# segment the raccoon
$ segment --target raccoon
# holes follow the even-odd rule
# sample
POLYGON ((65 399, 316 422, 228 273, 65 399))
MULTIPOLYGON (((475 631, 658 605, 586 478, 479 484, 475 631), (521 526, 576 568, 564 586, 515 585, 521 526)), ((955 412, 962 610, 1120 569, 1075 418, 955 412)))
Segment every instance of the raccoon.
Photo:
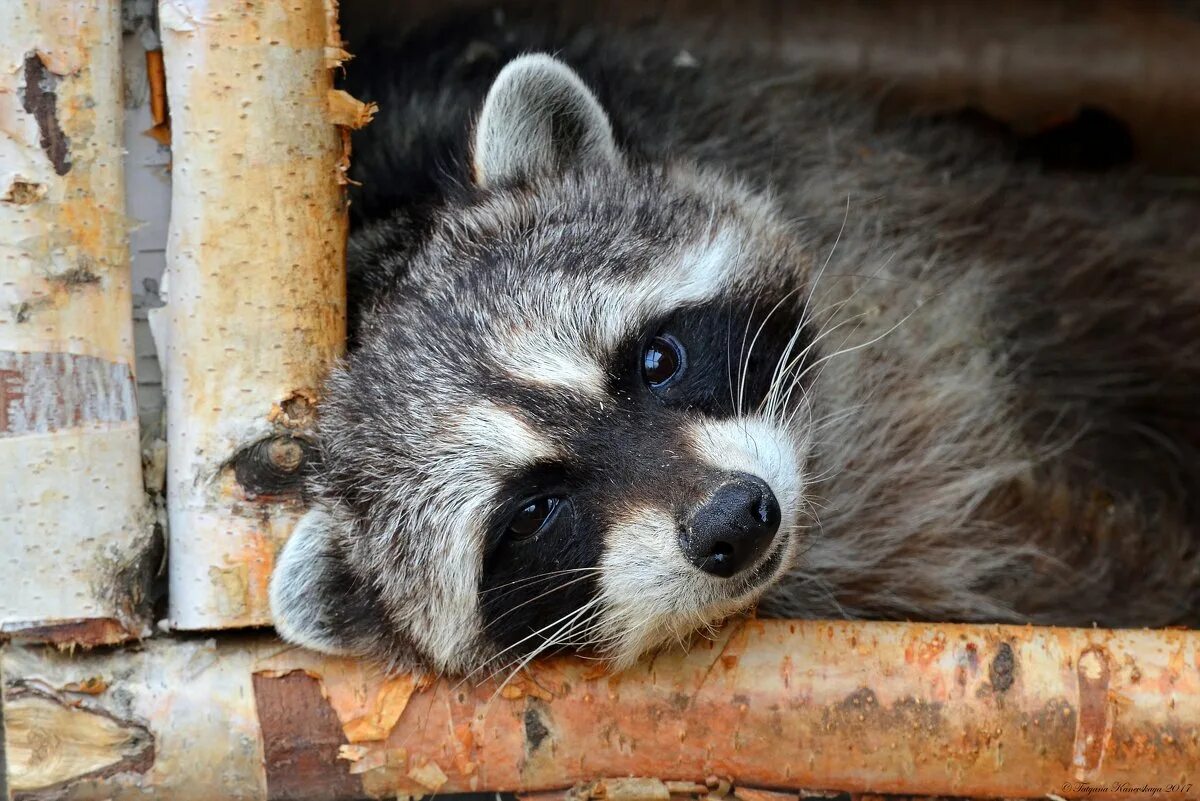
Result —
POLYGON ((455 20, 364 51, 350 73, 350 90, 383 110, 355 141, 354 231, 350 245, 351 349, 325 385, 311 507, 281 554, 270 588, 277 628, 285 639, 325 652, 368 656, 391 666, 465 675, 516 668, 540 653, 568 649, 599 655, 619 667, 755 607, 766 615, 1138 626, 1197 623, 1200 612, 1200 203, 1179 193, 1148 189, 1137 174, 1062 175, 1017 158, 1007 137, 957 121, 888 113, 878 94, 713 45, 683 50, 647 30, 617 32, 488 18, 455 20))

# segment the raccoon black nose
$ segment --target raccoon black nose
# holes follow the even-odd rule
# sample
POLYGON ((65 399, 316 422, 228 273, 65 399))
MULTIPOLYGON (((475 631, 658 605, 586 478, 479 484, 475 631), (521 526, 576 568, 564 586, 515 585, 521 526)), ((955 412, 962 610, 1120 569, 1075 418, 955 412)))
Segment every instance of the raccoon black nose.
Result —
POLYGON ((681 536, 681 547, 688 559, 702 571, 726 579, 755 564, 760 556, 767 550, 779 528, 781 514, 779 505, 769 486, 759 478, 748 474, 736 474, 733 481, 722 486, 702 505, 693 512, 686 531, 681 536))

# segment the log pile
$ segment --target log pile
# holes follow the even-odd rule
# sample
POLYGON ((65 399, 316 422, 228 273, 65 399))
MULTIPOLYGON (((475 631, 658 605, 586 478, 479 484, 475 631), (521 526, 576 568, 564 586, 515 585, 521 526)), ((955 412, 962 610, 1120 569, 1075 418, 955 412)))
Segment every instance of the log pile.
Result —
MULTIPOLYGON (((257 632, 159 636, 119 649, 74 650, 149 636, 149 581, 162 562, 143 495, 132 367, 129 272, 120 166, 119 0, 17 0, 0 31, 0 439, 0 639, 0 695, 4 740, 0 796, 15 799, 354 799, 507 790, 534 801, 779 801, 839 792, 992 797, 1200 799, 1200 632, 1103 631, 986 626, 750 621, 612 676, 595 662, 563 658, 538 662, 519 675, 452 681, 416 675, 384 675, 372 665, 314 655, 257 632)), ((344 60, 334 0, 162 0, 160 9, 173 150, 173 201, 166 308, 156 322, 169 404, 170 627, 180 632, 267 626, 266 586, 275 554, 303 509, 299 489, 310 447, 317 386, 344 339, 347 130, 368 122, 372 109, 333 89, 332 74, 344 60)), ((1200 24, 1176 2, 1021 2, 998 14, 946 0, 860 4, 656 0, 604 4, 611 20, 631 22, 659 12, 681 18, 701 7, 719 31, 835 75, 864 75, 936 111, 974 106, 1030 134, 1092 104, 1126 122, 1138 155, 1154 166, 1199 170, 1200 103, 1191 71, 1179 68, 1200 46, 1200 24)), ((415 17, 417 0, 395 7, 415 17)))

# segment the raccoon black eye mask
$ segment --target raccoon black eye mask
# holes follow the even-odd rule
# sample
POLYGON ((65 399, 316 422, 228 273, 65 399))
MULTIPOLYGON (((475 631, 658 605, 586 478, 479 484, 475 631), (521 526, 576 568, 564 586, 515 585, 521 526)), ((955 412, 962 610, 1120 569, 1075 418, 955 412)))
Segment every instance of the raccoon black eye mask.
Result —
MULTIPOLYGON (((655 337, 645 349, 643 356, 643 377, 651 388, 664 389, 683 372, 685 365, 685 351, 677 339, 668 334, 655 337)), ((536 536, 552 523, 566 499, 552 496, 529 498, 510 521, 505 535, 515 539, 525 539, 536 536)))
POLYGON ((349 261, 354 323, 350 352, 326 382, 321 408, 320 465, 310 480, 311 508, 279 556, 270 591, 278 630, 287 639, 319 650, 474 677, 517 668, 542 652, 577 648, 623 665, 757 606, 760 614, 1123 625, 1195 623, 1200 609, 1200 294, 1195 236, 1172 220, 1197 219, 1194 198, 1142 199, 1129 178, 1049 176, 1009 160, 1002 144, 948 124, 879 116, 869 95, 819 87, 794 71, 738 54, 696 51, 686 66, 649 34, 546 34, 537 27, 489 19, 366 49, 351 69, 351 91, 383 110, 355 142, 356 224, 349 261))

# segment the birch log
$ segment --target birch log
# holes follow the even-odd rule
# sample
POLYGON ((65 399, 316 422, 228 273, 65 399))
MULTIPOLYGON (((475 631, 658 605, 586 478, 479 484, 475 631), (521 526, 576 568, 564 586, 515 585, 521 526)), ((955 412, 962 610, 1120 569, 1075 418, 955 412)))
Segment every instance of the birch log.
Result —
POLYGON ((339 124, 360 123, 369 115, 364 107, 332 88, 331 71, 343 57, 332 0, 245 3, 238 0, 162 0, 159 9, 170 106, 173 155, 172 218, 168 236, 166 325, 159 352, 166 352, 164 385, 167 398, 170 622, 176 629, 208 629, 269 624, 267 585, 275 554, 301 512, 299 489, 308 456, 316 393, 324 371, 343 347, 345 310, 344 247, 347 227, 344 175, 348 155, 339 124))
POLYGON ((1026 627, 751 621, 694 646, 689 654, 663 653, 622 674, 609 675, 594 661, 566 658, 544 661, 502 686, 384 675, 364 663, 326 658, 267 639, 152 641, 143 650, 70 657, 50 651, 8 649, 2 660, 9 785, 16 799, 38 798, 305 799, 374 798, 485 790, 548 793, 575 788, 575 796, 631 800, 708 793, 706 779, 746 801, 761 801, 764 789, 796 795, 802 789, 989 797, 1196 798, 1200 789, 1200 632, 1079 630, 1026 627))
POLYGON ((129 256, 124 208, 121 137, 120 28, 118 0, 21 0, 5 5, 0 30, 0 543, 0 636, 94 645, 141 635, 148 580, 158 566, 143 489, 134 385, 129 256))

